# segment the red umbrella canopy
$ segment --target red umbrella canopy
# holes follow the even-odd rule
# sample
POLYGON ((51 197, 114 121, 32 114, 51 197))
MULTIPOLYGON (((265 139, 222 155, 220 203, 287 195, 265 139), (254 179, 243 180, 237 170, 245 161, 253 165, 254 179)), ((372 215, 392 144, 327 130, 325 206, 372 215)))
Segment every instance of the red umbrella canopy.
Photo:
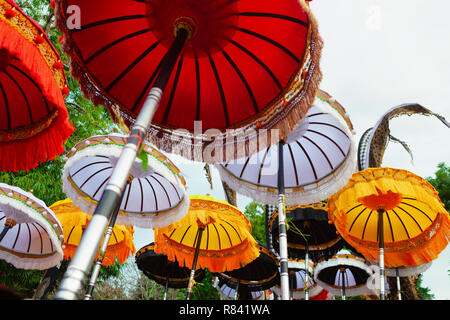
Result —
POLYGON ((89 1, 83 0, 58 0, 56 7, 57 25, 65 34, 65 48, 72 57, 72 73, 79 79, 85 93, 94 103, 111 107, 118 105, 124 117, 132 122, 137 117, 175 35, 177 28, 186 27, 190 30, 189 37, 172 73, 160 104, 153 118, 152 136, 157 145, 167 151, 172 152, 172 141, 179 141, 181 136, 189 144, 196 128, 193 122, 201 121, 201 134, 210 129, 219 129, 211 135, 223 135, 227 129, 256 128, 277 128, 281 130, 281 135, 289 133, 312 104, 321 76, 318 63, 320 58, 321 42, 316 22, 305 0, 270 1, 266 0, 169 0, 136 1, 106 0, 89 1), (181 135, 173 134, 175 129, 184 129, 181 135))
POLYGON ((68 119, 68 114, 64 101, 64 95, 68 93, 66 80, 60 57, 40 26, 28 16, 11 0, 0 0, 0 154, 8 156, 0 157, 0 171, 9 171, 28 170, 36 166, 41 162, 54 159, 58 155, 64 152, 63 142, 73 133, 74 128, 68 119))

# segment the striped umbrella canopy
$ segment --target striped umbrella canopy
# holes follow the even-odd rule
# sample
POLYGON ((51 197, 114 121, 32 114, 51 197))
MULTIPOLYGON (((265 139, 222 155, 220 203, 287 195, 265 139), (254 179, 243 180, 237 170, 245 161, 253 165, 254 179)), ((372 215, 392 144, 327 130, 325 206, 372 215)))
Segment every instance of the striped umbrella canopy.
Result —
MULTIPOLYGON (((227 136, 237 137, 235 143, 245 144, 245 129, 280 129, 282 135, 287 135, 304 116, 311 104, 321 78, 319 63, 322 44, 315 19, 307 3, 303 0, 283 0, 276 3, 266 0, 247 0, 243 1, 215 0, 131 1, 125 5, 119 0, 103 0, 94 2, 79 0, 57 0, 55 12, 58 29, 64 33, 64 48, 71 58, 72 74, 79 80, 81 88, 96 105, 100 104, 112 109, 116 104, 120 109, 123 117, 131 122, 138 116, 152 87, 160 88, 164 92, 152 121, 153 125, 150 134, 159 148, 172 153, 175 147, 185 146, 187 150, 198 145, 199 140, 207 144, 215 140, 221 140, 225 145, 227 136), (173 65, 166 74, 164 58, 173 59, 173 65), (79 19, 68 13, 75 7, 83 16, 79 19), (164 73, 167 83, 159 87, 158 76, 164 73), (201 134, 196 130, 195 121, 201 121, 201 134), (174 54, 172 48, 176 48, 180 51, 174 54)), ((214 163, 214 157, 206 156, 195 160, 214 163)), ((195 155, 191 152, 181 154, 192 160, 195 155)))
MULTIPOLYGON (((190 269, 185 267, 180 266, 177 262, 170 261, 166 255, 162 254, 158 254, 154 252, 155 243, 148 244, 150 245, 145 246, 138 251, 135 256, 135 261, 138 267, 147 277, 164 286, 172 288, 187 288, 189 281, 190 269)), ((204 269, 197 269, 195 272, 194 281, 198 283, 204 279, 205 275, 204 269)))
POLYGON ((13 0, 0 0, 0 115, 0 154, 8 156, 0 156, 0 171, 12 171, 29 170, 35 167, 40 163, 53 159, 65 151, 63 144, 74 131, 74 127, 69 121, 64 98, 68 93, 67 82, 59 54, 52 44, 39 24, 24 13, 13 0))
POLYGON ((63 229, 59 221, 52 211, 46 206, 44 202, 31 194, 19 188, 2 183, 0 183, 0 231, 0 258, 12 264, 17 268, 24 269, 46 270, 55 266, 63 259, 63 251, 62 247, 64 240, 63 229))
POLYGON ((380 241, 383 240, 384 259, 387 268, 415 266, 425 264, 437 258, 440 252, 444 250, 450 240, 450 218, 433 186, 424 179, 406 170, 391 168, 371 168, 354 173, 348 184, 328 200, 329 216, 344 239, 368 260, 373 261, 379 259, 380 241))
MULTIPOLYGON (((207 268, 211 273, 229 271, 243 267, 257 258, 260 253, 255 240, 252 236, 250 223, 243 213, 237 208, 224 201, 209 196, 191 195, 189 212, 182 219, 164 228, 154 229, 155 245, 155 252, 167 255, 170 261, 178 261, 179 265, 191 268, 191 281, 194 273, 198 263, 199 268, 207 268)), ((188 289, 188 299, 192 288, 191 283, 188 289)))
MULTIPOLYGON (((143 172, 142 161, 139 157, 135 160, 125 189, 116 223, 126 225, 132 225, 144 228, 157 228, 166 226, 180 219, 186 214, 189 207, 189 197, 185 194, 186 188, 186 183, 178 168, 164 155, 156 149, 146 144, 143 149, 147 156, 148 166, 143 172)), ((67 195, 83 211, 89 214, 93 214, 111 176, 114 167, 126 142, 126 137, 118 134, 93 136, 78 143, 67 155, 63 173, 63 190, 67 195)))
POLYGON ((286 205, 308 205, 325 199, 337 191, 345 185, 356 167, 356 144, 352 135, 353 127, 345 110, 337 101, 324 91, 320 91, 316 98, 305 119, 298 123, 297 127, 287 138, 283 145, 283 163, 278 163, 279 144, 273 145, 258 153, 253 156, 216 165, 222 180, 226 182, 230 188, 261 203, 278 205, 278 169, 282 166, 284 174, 286 205))
MULTIPOLYGON (((91 218, 91 216, 85 213, 73 204, 73 201, 69 199, 65 199, 54 203, 50 207, 58 218, 62 226, 64 234, 64 259, 69 260, 72 258, 80 242, 82 235, 88 224, 91 218)), ((114 225, 112 232, 112 236, 110 237, 102 264, 106 266, 115 265, 116 257, 121 265, 136 251, 133 241, 133 227, 121 225, 114 225)))
POLYGON ((245 293, 245 291, 254 292, 258 292, 270 289, 280 281, 278 266, 278 261, 275 255, 269 251, 267 247, 259 243, 257 245, 260 252, 259 256, 254 260, 243 267, 229 271, 217 273, 217 275, 228 287, 232 288, 240 295, 245 293))
MULTIPOLYGON (((290 258, 305 258, 306 250, 311 259, 316 262, 323 258, 329 258, 338 252, 346 244, 340 235, 336 233, 336 229, 334 225, 329 223, 328 214, 328 207, 326 203, 322 202, 318 202, 310 205, 287 207, 286 212, 289 227, 287 233, 288 252, 290 258)), ((273 248, 279 248, 278 237, 279 239, 278 216, 278 208, 272 214, 269 223, 269 227, 272 233, 273 248)))
POLYGON ((356 296, 364 294, 373 294, 373 291, 369 287, 371 277, 374 273, 374 270, 369 262, 364 259, 352 254, 346 250, 342 250, 330 259, 322 261, 316 264, 314 271, 314 279, 322 288, 328 291, 332 294, 344 297, 349 296, 356 296))
MULTIPOLYGON (((311 260, 306 263, 306 261, 302 259, 289 259, 288 263, 289 273, 290 288, 291 298, 295 300, 302 299, 306 299, 306 289, 308 294, 308 300, 320 294, 324 290, 314 280, 314 264, 311 260)), ((281 289, 279 285, 276 286, 271 289, 278 295, 281 295, 281 289)))
POLYGON ((235 300, 237 296, 238 296, 238 300, 274 300, 274 294, 270 289, 262 291, 254 291, 250 290, 247 286, 243 286, 238 288, 229 286, 227 282, 222 279, 218 280, 216 286, 216 288, 219 292, 222 298, 226 300, 235 300), (237 294, 236 289, 240 290, 238 295, 237 294))

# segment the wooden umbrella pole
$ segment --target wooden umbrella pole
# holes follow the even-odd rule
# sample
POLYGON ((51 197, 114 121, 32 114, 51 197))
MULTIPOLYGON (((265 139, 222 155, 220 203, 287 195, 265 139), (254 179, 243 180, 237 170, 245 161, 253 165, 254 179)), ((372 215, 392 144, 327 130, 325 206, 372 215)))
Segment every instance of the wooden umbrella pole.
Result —
POLYGON ((9 230, 15 226, 16 224, 17 223, 13 220, 9 218, 5 221, 4 228, 0 235, 0 240, 1 242, 9 230))
POLYGON ((380 279, 380 300, 385 300, 385 283, 384 256, 384 240, 383 221, 384 209, 379 209, 378 211, 377 209, 378 215, 378 227, 379 249, 379 259, 380 279))
POLYGON ((96 281, 99 275, 107 249, 108 244, 113 231, 114 226, 118 215, 119 208, 117 208, 112 217, 108 227, 102 244, 99 252, 99 256, 94 266, 85 296, 83 300, 88 300, 92 297, 92 293, 94 289, 96 281))
POLYGON ((200 249, 201 240, 204 229, 203 228, 199 228, 198 232, 197 239, 196 247, 194 255, 193 263, 192 267, 188 286, 187 291, 187 300, 190 300, 190 298, 194 282, 195 272, 200 249))
POLYGON ((278 147, 278 161, 279 165, 278 170, 278 188, 279 198, 278 202, 279 222, 279 241, 280 263, 280 271, 281 293, 281 300, 289 300, 289 283, 288 262, 287 239, 286 217, 285 208, 285 194, 284 171, 284 165, 283 148, 284 142, 280 140, 278 147))
POLYGON ((63 278, 56 294, 55 299, 63 299, 70 300, 77 299, 82 289, 87 276, 90 270, 102 238, 111 216, 120 205, 120 201, 126 185, 127 179, 133 164, 140 151, 142 145, 146 138, 149 127, 154 114, 161 100, 163 92, 180 54, 189 35, 188 29, 180 28, 177 32, 176 37, 164 58, 162 66, 154 85, 146 99, 137 119, 133 127, 114 170, 91 220, 86 230, 63 278))

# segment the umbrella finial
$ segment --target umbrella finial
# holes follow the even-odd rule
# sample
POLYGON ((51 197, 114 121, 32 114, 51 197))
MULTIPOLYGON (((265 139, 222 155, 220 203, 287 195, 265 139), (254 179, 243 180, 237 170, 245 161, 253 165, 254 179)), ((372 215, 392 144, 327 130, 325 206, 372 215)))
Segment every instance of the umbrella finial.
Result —
POLYGON ((184 16, 183 17, 179 17, 175 20, 174 25, 174 35, 176 36, 179 30, 182 29, 186 30, 188 34, 187 39, 188 39, 194 36, 196 32, 196 25, 197 25, 194 19, 190 17, 184 16))

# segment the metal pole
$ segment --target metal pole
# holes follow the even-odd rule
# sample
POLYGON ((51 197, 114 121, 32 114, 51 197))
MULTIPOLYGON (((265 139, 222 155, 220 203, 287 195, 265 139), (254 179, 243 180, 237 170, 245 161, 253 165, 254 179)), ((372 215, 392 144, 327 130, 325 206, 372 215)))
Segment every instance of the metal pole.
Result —
POLYGON ((399 272, 398 268, 396 268, 396 274, 397 282, 398 298, 400 300, 402 300, 401 289, 401 285, 400 281, 399 272))
POLYGON ((305 300, 309 300, 308 284, 309 278, 308 270, 309 258, 309 247, 307 242, 305 242, 305 282, 304 286, 305 296, 305 300))
POLYGON ((110 238, 118 215, 119 207, 114 213, 112 217, 107 230, 101 247, 99 252, 99 256, 94 266, 87 290, 84 300, 90 300, 95 286, 96 281, 99 275, 102 265, 107 249, 110 238))
POLYGON ((385 274, 384 265, 384 238, 383 223, 383 219, 384 209, 379 209, 378 211, 377 209, 378 215, 378 227, 379 249, 379 257, 380 279, 380 300, 385 300, 385 277, 384 272, 385 274))
POLYGON ((200 228, 198 231, 198 233, 196 247, 194 255, 193 263, 191 271, 190 278, 187 290, 187 300, 190 300, 190 298, 193 286, 197 262, 200 249, 201 240, 204 229, 200 228))
POLYGON ((284 142, 280 140, 278 147, 278 161, 279 165, 278 172, 278 188, 279 198, 278 202, 279 222, 279 241, 280 263, 280 271, 281 293, 281 300, 289 300, 289 285, 288 262, 287 239, 286 217, 285 208, 285 199, 284 168, 284 163, 283 150, 284 142))
POLYGON ((165 286, 164 297, 163 295, 163 300, 167 300, 167 295, 169 283, 169 275, 167 275, 165 286))
POLYGON ((184 29, 179 29, 176 37, 165 57, 160 71, 154 85, 146 99, 139 115, 133 127, 114 170, 99 203, 74 255, 57 292, 55 298, 72 300, 77 298, 82 289, 86 278, 91 267, 102 238, 111 216, 115 210, 119 207, 121 198, 125 188, 132 165, 137 156, 142 144, 146 137, 149 125, 161 99, 163 91, 172 72, 186 40, 189 32, 184 29))
POLYGON ((240 276, 238 279, 235 295, 234 298, 234 300, 238 300, 238 294, 239 296, 238 292, 240 284, 240 276))
POLYGON ((341 272, 342 280, 342 300, 346 300, 345 283, 345 276, 344 278, 345 269, 341 269, 340 272, 341 272))
POLYGON ((269 222, 273 211, 269 210, 274 207, 271 205, 265 205, 265 209, 266 227, 266 237, 267 245, 270 251, 273 252, 272 233, 269 226, 269 222))

